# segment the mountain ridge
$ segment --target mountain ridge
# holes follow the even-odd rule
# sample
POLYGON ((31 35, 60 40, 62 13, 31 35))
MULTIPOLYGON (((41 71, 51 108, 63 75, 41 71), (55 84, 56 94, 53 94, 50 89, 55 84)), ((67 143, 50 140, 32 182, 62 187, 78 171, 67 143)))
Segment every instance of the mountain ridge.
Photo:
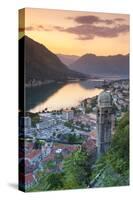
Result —
POLYGON ((98 56, 94 54, 84 54, 84 55, 79 58, 79 59, 69 66, 70 68, 71 69, 82 73, 89 74, 96 74, 103 75, 101 74, 110 75, 129 75, 129 54, 124 55, 120 54, 115 55, 103 56, 98 56))
POLYGON ((79 58, 80 58, 80 56, 74 55, 69 55, 58 53, 60 54, 56 54, 61 61, 68 66, 73 63, 79 58))
POLYGON ((62 63, 58 57, 45 46, 44 45, 37 42, 27 36, 23 36, 19 41, 19 65, 22 69, 24 64, 24 72, 26 83, 26 84, 31 83, 37 81, 42 81, 42 82, 50 80, 58 81, 62 81, 67 80, 71 78, 75 78, 84 77, 84 75, 83 75, 78 72, 73 71, 66 66, 66 65, 62 63))

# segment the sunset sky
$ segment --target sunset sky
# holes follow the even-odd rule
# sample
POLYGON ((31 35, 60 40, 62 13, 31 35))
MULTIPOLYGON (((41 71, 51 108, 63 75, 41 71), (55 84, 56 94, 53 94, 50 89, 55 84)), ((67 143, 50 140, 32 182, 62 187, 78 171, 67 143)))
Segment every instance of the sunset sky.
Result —
POLYGON ((123 14, 112 14, 100 13, 84 12, 57 10, 40 9, 36 9, 27 8, 25 11, 25 25, 22 19, 23 13, 22 9, 20 12, 20 23, 19 27, 20 37, 22 37, 24 30, 26 35, 38 42, 44 44, 48 49, 57 54, 58 53, 69 55, 78 55, 80 56, 87 53, 93 53, 97 55, 106 55, 125 54, 129 54, 129 15, 123 14))

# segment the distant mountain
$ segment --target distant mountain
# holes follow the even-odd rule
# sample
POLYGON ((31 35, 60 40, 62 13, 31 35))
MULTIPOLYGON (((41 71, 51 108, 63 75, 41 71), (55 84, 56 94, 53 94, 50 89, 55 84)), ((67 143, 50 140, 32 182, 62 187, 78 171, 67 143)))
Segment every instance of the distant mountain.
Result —
POLYGON ((120 54, 112 56, 97 56, 94 54, 85 54, 72 64, 70 65, 70 69, 87 74, 94 75, 129 75, 129 54, 125 55, 120 55, 120 54))
POLYGON ((69 65, 73 63, 78 59, 79 59, 79 56, 73 55, 67 55, 61 54, 57 54, 57 55, 59 58, 64 64, 69 66, 69 65))
POLYGON ((43 45, 33 40, 26 36, 25 36, 19 40, 19 64, 21 69, 22 69, 24 64, 25 68, 25 77, 26 83, 30 84, 32 82, 42 81, 53 80, 66 80, 70 78, 75 78, 84 77, 81 74, 71 70, 67 68, 67 66, 61 62, 59 58, 53 53, 49 50, 43 45), (23 59, 23 53, 24 55, 24 62, 23 59))

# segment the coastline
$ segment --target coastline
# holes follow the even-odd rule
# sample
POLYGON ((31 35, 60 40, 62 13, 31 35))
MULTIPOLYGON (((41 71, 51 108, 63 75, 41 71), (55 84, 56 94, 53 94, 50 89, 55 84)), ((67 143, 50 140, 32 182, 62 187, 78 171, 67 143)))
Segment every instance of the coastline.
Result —
POLYGON ((25 87, 28 88, 32 87, 36 87, 44 85, 47 85, 53 83, 61 84, 70 83, 84 81, 89 79, 87 78, 71 78, 73 79, 69 78, 71 79, 61 80, 48 80, 42 81, 38 80, 40 81, 34 80, 28 83, 25 83, 25 87))

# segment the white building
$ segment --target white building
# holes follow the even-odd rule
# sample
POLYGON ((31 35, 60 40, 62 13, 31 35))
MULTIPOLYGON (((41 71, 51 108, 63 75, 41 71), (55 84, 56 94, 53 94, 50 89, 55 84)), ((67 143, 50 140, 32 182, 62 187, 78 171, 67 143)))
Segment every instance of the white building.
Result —
POLYGON ((44 120, 43 121, 37 124, 36 125, 37 129, 43 130, 43 129, 52 127, 52 126, 56 125, 56 120, 51 118, 46 117, 42 119, 44 120))
POLYGON ((56 152, 58 154, 60 154, 62 151, 62 149, 57 149, 56 152))
POLYGON ((65 109, 67 110, 63 110, 62 115, 63 119, 68 120, 73 120, 74 116, 74 111, 69 109, 65 109))
POLYGON ((27 117, 24 117, 24 127, 30 129, 31 127, 31 119, 28 115, 27 117))

